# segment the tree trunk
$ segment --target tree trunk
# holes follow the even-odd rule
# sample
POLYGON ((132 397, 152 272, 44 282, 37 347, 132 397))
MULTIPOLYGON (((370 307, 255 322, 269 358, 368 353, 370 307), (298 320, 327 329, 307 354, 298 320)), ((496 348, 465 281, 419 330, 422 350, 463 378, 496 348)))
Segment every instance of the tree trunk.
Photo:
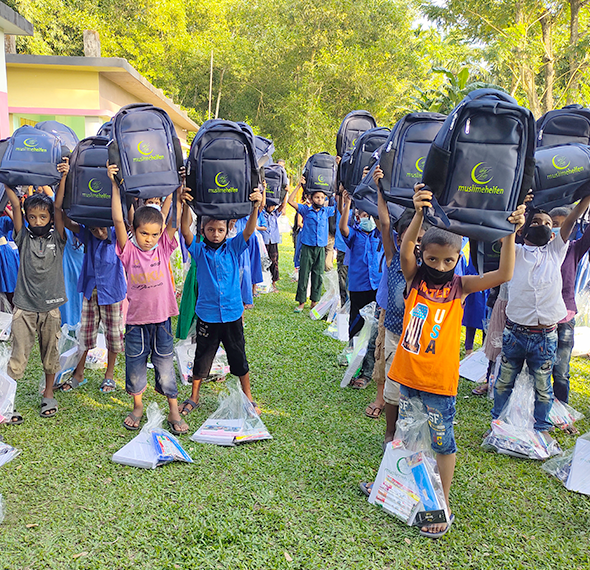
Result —
POLYGON ((215 113, 215 118, 216 120, 219 116, 220 100, 221 99, 222 87, 223 79, 225 71, 225 67, 221 73, 219 82, 219 86, 216 104, 215 113))
POLYGON ((554 101, 553 94, 555 78, 555 69, 554 65, 555 59, 554 55, 552 34, 553 30, 553 17, 546 8, 540 18, 540 22, 542 34, 542 39, 544 50, 543 62, 544 66, 545 88, 542 99, 542 112, 545 113, 553 108, 554 101))
MULTIPOLYGON (((515 62, 519 69, 520 81, 527 96, 529 108, 536 118, 541 115, 540 110, 540 106, 536 88, 535 78, 535 74, 529 62, 524 49, 526 38, 523 38, 523 43, 516 46, 514 50, 515 56, 515 62)), ((524 22, 524 7, 522 1, 518 1, 515 6, 515 23, 517 27, 524 22)))
POLYGON ((569 29, 570 33, 569 40, 569 68, 567 94, 567 103, 568 105, 576 102, 578 96, 579 78, 579 74, 577 70, 577 60, 576 53, 579 40, 579 14, 582 4, 582 0, 569 0, 570 10, 570 16, 569 29))

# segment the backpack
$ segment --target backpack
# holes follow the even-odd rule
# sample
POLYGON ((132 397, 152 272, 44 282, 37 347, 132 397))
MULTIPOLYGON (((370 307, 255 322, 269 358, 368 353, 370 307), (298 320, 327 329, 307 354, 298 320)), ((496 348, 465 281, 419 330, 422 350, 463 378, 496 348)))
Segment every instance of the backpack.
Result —
POLYGON ((57 121, 49 120, 35 124, 35 128, 52 134, 59 138, 63 146, 67 147, 70 153, 72 152, 79 141, 79 139, 75 132, 68 126, 57 121))
POLYGON ((568 205, 582 198, 590 193, 590 147, 584 144, 573 143, 567 144, 538 147, 535 152, 535 174, 533 184, 533 202, 534 206, 548 211, 556 207, 568 205))
POLYGON ((254 140, 255 144, 256 153, 256 157, 259 167, 264 166, 273 162, 272 158, 275 148, 272 140, 257 135, 254 140))
POLYGON ((67 176, 63 207, 69 218, 81 224, 92 227, 99 227, 112 226, 111 197, 112 183, 108 176, 106 165, 108 158, 109 151, 107 147, 110 139, 100 136, 94 136, 82 140, 76 147, 70 158, 70 170, 67 176))
POLYGON ((345 152, 353 148, 357 139, 366 131, 377 127, 376 121, 369 111, 357 110, 351 112, 346 115, 341 124, 338 131, 336 141, 336 151, 338 156, 343 157, 345 152))
POLYGON ((470 257, 473 265, 477 272, 481 275, 488 272, 498 270, 500 262, 501 242, 498 240, 491 242, 479 242, 476 240, 470 239, 470 257))
POLYGON ((304 192, 308 194, 312 194, 316 192, 323 192, 329 197, 335 194, 337 177, 337 168, 336 157, 328 154, 327 152, 320 152, 309 157, 304 167, 302 175, 306 181, 304 188, 304 192))
POLYGON ((117 179, 124 192, 131 198, 147 198, 167 196, 176 190, 181 184, 179 170, 184 164, 179 140, 175 132, 173 123, 165 111, 150 104, 139 103, 125 106, 119 110, 113 119, 112 132, 113 139, 109 145, 109 162, 119 167, 117 179))
POLYGON ((277 206, 281 204, 284 197, 283 192, 284 170, 282 166, 273 163, 264 166, 264 174, 267 185, 266 190, 266 200, 267 204, 277 206))
POLYGON ((8 203, 8 196, 5 190, 4 184, 0 184, 0 216, 3 214, 6 207, 8 203))
POLYGON ((590 109, 585 108, 578 104, 574 104, 563 107, 562 109, 549 111, 537 120, 537 147, 561 144, 572 143, 590 144, 590 109))
POLYGON ((254 137, 247 125, 219 119, 214 119, 204 122, 192 142, 186 166, 186 182, 194 199, 190 204, 197 215, 208 216, 219 219, 235 219, 244 217, 250 214, 252 206, 248 196, 259 187, 260 177, 255 147, 254 137))
POLYGON ((104 123, 103 123, 99 129, 96 136, 100 136, 108 138, 110 140, 112 137, 112 121, 108 121, 104 123))
POLYGON ((28 125, 24 125, 15 131, 11 137, 0 141, 0 181, 12 188, 21 185, 50 186, 59 182, 62 176, 57 169, 57 165, 62 161, 62 157, 70 155, 68 149, 62 146, 61 141, 53 134, 40 130, 28 125))
MULTIPOLYGON (((433 192, 433 212, 427 212, 425 218, 433 225, 479 241, 494 241, 513 232, 515 227, 506 220, 521 202, 531 185, 534 171, 535 122, 531 111, 520 106, 510 95, 491 89, 480 89, 469 93, 445 120, 433 142, 423 168, 422 182, 433 192)), ((401 205, 412 206, 413 189, 394 188, 386 198, 401 205)))
MULTIPOLYGON (((413 195, 413 187, 415 183, 420 181, 425 160, 433 140, 439 131, 447 116, 437 113, 424 112, 422 113, 411 113, 405 116, 396 123, 390 133, 380 154, 379 159, 373 166, 367 176, 357 187, 353 195, 356 206, 370 214, 373 211, 377 212, 377 189, 372 179, 373 173, 378 163, 385 174, 381 182, 385 198, 389 201, 393 189, 409 189, 410 195, 413 195)), ((390 216, 396 221, 403 212, 402 206, 414 207, 406 203, 390 209, 390 216)))

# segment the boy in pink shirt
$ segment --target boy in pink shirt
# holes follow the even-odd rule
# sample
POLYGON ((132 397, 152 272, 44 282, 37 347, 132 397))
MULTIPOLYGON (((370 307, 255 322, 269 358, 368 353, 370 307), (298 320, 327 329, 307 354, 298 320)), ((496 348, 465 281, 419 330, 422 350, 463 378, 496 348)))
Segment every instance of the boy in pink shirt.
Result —
MULTIPOLYGON (((186 433, 189 427, 179 414, 177 400, 178 393, 173 360, 173 339, 170 317, 179 314, 170 268, 170 258, 177 245, 172 217, 164 229, 162 212, 150 206, 142 206, 136 210, 133 220, 133 238, 129 239, 124 221, 118 184, 114 179, 119 167, 108 164, 108 172, 112 182, 112 214, 117 240, 117 253, 126 272, 128 281, 127 296, 129 303, 125 335, 126 391, 134 398, 134 409, 124 420, 123 424, 126 429, 138 431, 143 413, 142 395, 147 387, 147 363, 149 355, 155 370, 155 390, 168 398, 169 406, 168 424, 170 431, 176 435, 186 433)), ((179 228, 181 207, 179 203, 177 224, 179 228)))

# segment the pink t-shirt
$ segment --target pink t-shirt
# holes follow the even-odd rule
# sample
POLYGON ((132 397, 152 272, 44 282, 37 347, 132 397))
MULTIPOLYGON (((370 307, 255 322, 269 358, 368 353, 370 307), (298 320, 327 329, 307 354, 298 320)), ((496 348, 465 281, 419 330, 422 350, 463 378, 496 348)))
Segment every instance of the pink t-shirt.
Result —
POLYGON ((155 249, 151 251, 144 251, 128 240, 122 252, 117 243, 116 251, 127 274, 127 297, 129 301, 129 305, 126 324, 133 325, 157 323, 166 321, 169 317, 179 314, 170 268, 170 257, 178 245, 175 238, 170 239, 165 229, 155 249))

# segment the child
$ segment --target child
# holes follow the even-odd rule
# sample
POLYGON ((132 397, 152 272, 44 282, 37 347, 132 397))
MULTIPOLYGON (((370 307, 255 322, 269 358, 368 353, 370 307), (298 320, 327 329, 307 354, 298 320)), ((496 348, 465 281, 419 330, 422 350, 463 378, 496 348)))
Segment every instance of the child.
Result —
MULTIPOLYGON (((453 430, 458 379, 461 324, 464 300, 469 293, 494 287, 511 278, 514 266, 515 233, 503 239, 499 269, 480 276, 456 276, 454 272, 461 253, 462 237, 437 228, 429 228, 424 235, 420 246, 422 265, 419 266, 415 251, 424 218, 423 208, 431 206, 432 193, 424 188, 424 184, 416 184, 413 200, 416 212, 404 236, 400 253, 401 267, 406 283, 406 301, 402 336, 389 373, 389 378, 400 384, 401 394, 399 408, 400 419, 406 417, 409 409, 408 402, 409 398, 420 398, 428 415, 432 449, 435 453, 446 502, 450 512, 449 494, 454 472, 456 447, 453 430)), ((436 539, 446 534, 455 518, 451 513, 449 522, 424 525, 419 534, 436 539)), ((524 221, 524 206, 520 206, 508 219, 518 229, 524 221)))
MULTIPOLYGON (((311 196, 311 206, 306 204, 296 204, 295 195, 300 185, 288 196, 288 203, 302 216, 303 224, 299 237, 301 241, 300 267, 296 297, 296 301, 299 303, 294 312, 302 313, 307 297, 307 287, 311 273, 311 309, 320 300, 325 260, 325 248, 328 243, 328 218, 335 213, 335 206, 324 206, 328 197, 321 191, 314 192, 311 196)), ((300 182, 301 187, 306 183, 303 177, 300 182)))
POLYGON ((279 272, 278 263, 279 255, 278 244, 281 243, 281 235, 279 231, 278 222, 279 217, 283 214, 285 203, 278 207, 273 205, 266 205, 259 216, 259 227, 257 228, 261 233, 265 244, 267 248, 267 252, 271 263, 270 270, 272 281, 272 287, 271 292, 278 292, 276 285, 279 279, 279 272))
POLYGON ((226 351, 231 373, 239 377, 243 392, 252 403, 253 408, 260 414, 259 408, 252 398, 248 363, 246 357, 242 318, 244 310, 240 291, 239 256, 248 249, 248 242, 255 230, 259 207, 262 201, 262 194, 258 191, 251 193, 252 209, 244 230, 231 239, 227 239, 228 221, 205 217, 202 221, 202 232, 205 240, 199 243, 190 230, 191 216, 187 201, 192 199, 187 189, 182 195, 183 203, 181 230, 191 255, 196 265, 199 290, 195 311, 197 316, 196 332, 197 336, 197 345, 193 367, 192 396, 181 404, 181 414, 187 415, 199 406, 199 393, 202 380, 208 376, 220 342, 222 342, 226 351))
POLYGON ((13 229, 14 229, 12 209, 7 206, 4 213, 0 217, 0 293, 4 293, 11 308, 16 285, 19 265, 19 257, 18 250, 13 240, 13 229))
POLYGON ((100 227, 84 227, 71 219, 63 212, 65 226, 75 234, 84 246, 84 254, 81 271, 77 284, 77 291, 83 294, 80 335, 80 347, 82 354, 77 366, 72 375, 60 385, 60 389, 67 392, 87 382, 84 378, 84 369, 88 351, 96 346, 99 323, 103 323, 108 353, 105 375, 100 387, 100 392, 107 393, 115 390, 114 370, 117 354, 124 351, 123 338, 123 326, 122 303, 126 296, 127 288, 123 267, 116 253, 116 237, 114 228, 100 227))
POLYGON ((562 296, 562 286, 561 267, 568 250, 567 240, 577 219, 587 208, 590 203, 590 195, 578 203, 563 221, 559 233, 552 233, 552 217, 542 210, 532 209, 527 213, 527 222, 522 232, 525 245, 518 245, 516 251, 516 265, 513 278, 510 284, 506 309, 507 320, 503 335, 501 367, 494 388, 494 406, 492 410, 492 419, 498 418, 512 392, 516 378, 526 361, 529 373, 534 379, 535 398, 534 413, 534 428, 547 436, 552 426, 549 415, 553 400, 553 391, 551 383, 551 374, 555 360, 558 340, 557 323, 567 317, 568 312, 562 296))
POLYGON ((112 182, 112 213, 117 242, 116 252, 122 263, 128 277, 127 296, 129 301, 125 337, 126 390, 134 398, 134 408, 123 421, 123 426, 129 430, 138 430, 143 413, 142 395, 147 386, 147 362, 149 355, 155 370, 155 390, 168 398, 169 407, 168 425, 171 432, 176 435, 188 432, 188 424, 180 417, 177 401, 178 393, 173 358, 173 336, 171 330, 171 316, 179 315, 170 268, 170 257, 178 245, 174 237, 175 230, 172 218, 164 228, 162 213, 150 206, 142 206, 134 212, 132 237, 129 241, 122 210, 119 188, 115 178, 119 168, 115 165, 108 165, 108 175, 112 182))
MULTIPOLYGON (((7 370, 8 375, 17 380, 22 379, 37 332, 39 339, 40 354, 45 374, 45 386, 41 401, 40 416, 45 419, 55 416, 58 410, 58 404, 54 397, 53 386, 56 373, 60 370, 58 344, 61 328, 61 316, 59 307, 67 301, 62 266, 66 235, 60 208, 55 209, 52 199, 43 193, 33 194, 24 201, 25 219, 28 225, 24 226, 20 202, 14 191, 6 185, 6 191, 13 211, 14 239, 20 253, 20 264, 13 301, 15 308, 13 315, 11 334, 12 351, 7 370)), ((59 190, 63 196, 66 177, 69 167, 68 158, 56 167, 62 176, 59 186, 59 190)), ((11 424, 23 423, 23 417, 14 412, 11 424)))

